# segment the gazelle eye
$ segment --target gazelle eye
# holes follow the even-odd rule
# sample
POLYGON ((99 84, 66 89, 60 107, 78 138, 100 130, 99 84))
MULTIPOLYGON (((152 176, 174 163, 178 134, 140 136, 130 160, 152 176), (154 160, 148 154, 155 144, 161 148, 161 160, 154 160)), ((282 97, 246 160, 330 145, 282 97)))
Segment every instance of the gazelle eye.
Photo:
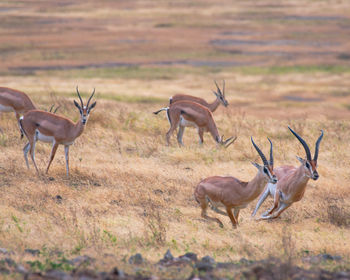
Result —
POLYGON ((309 170, 310 166, 308 162, 307 161, 305 165, 306 167, 307 168, 308 168, 309 170))
POLYGON ((265 169, 263 169, 265 173, 268 173, 268 171, 266 167, 263 168, 265 169))

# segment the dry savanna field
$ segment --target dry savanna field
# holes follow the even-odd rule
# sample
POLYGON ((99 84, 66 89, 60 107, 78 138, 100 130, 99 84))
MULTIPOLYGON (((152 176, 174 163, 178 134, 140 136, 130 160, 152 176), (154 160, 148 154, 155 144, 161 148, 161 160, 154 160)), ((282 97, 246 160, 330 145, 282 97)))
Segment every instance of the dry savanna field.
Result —
MULTIPOLYGON (((26 140, 21 138, 14 114, 1 114, 0 119, 0 181, 0 247, 15 252, 12 256, 16 261, 25 263, 34 259, 25 249, 41 250, 39 260, 86 255, 96 259, 93 266, 99 270, 109 269, 117 263, 127 269, 127 259, 137 252, 152 263, 158 261, 168 248, 175 256, 194 251, 200 256, 210 255, 218 261, 237 261, 243 258, 257 260, 269 257, 292 258, 294 262, 305 267, 313 265, 302 261, 304 257, 325 253, 342 256, 342 261, 317 264, 329 269, 349 269, 350 249, 350 51, 350 3, 345 0, 287 0, 280 3, 271 0, 255 1, 169 1, 67 1, 1 1, 0 6, 0 85, 25 91, 39 108, 48 109, 52 104, 61 105, 57 113, 77 121, 80 114, 73 104, 77 84, 85 100, 95 87, 97 106, 91 113, 84 132, 70 149, 70 178, 66 178, 63 146, 59 148, 48 175, 44 173, 52 146, 38 142, 36 148, 36 161, 41 173, 38 177, 33 166, 27 171, 22 150, 26 140), (252 179, 257 172, 251 161, 262 162, 250 142, 251 135, 266 155, 269 149, 268 137, 274 142, 275 167, 283 164, 298 165, 297 156, 306 156, 302 146, 287 128, 288 124, 305 139, 313 152, 321 128, 325 135, 321 144, 318 163, 319 181, 309 181, 304 198, 273 221, 255 221, 250 217, 257 200, 241 211, 238 229, 233 229, 228 217, 220 216, 225 228, 201 219, 200 209, 193 197, 194 188, 202 178, 217 175, 232 175, 244 181, 252 179), (214 80, 226 82, 227 109, 221 105, 213 115, 220 133, 226 136, 238 136, 237 141, 226 150, 218 147, 207 132, 204 137, 204 146, 199 146, 196 129, 187 128, 184 137, 185 147, 178 147, 174 133, 170 147, 165 145, 165 134, 169 127, 164 111, 156 116, 151 113, 167 105, 169 96, 179 93, 187 93, 213 101, 214 80)), ((262 206, 259 214, 273 203, 269 198, 262 206)), ((219 217, 211 210, 209 215, 219 217)))

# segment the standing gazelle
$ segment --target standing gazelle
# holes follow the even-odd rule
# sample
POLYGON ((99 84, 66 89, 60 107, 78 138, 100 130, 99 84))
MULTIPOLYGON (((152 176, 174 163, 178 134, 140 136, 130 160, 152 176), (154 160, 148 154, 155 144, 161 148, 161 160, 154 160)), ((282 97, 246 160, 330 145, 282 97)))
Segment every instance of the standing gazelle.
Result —
POLYGON ((306 153, 306 159, 298 157, 296 158, 302 163, 298 168, 293 166, 286 165, 275 168, 275 173, 278 179, 277 185, 267 184, 265 189, 258 202, 252 216, 254 216, 263 202, 264 202, 269 195, 274 198, 274 203, 272 207, 263 214, 260 219, 271 219, 276 218, 284 211, 294 203, 300 201, 304 194, 309 178, 316 180, 319 178, 317 170, 317 162, 319 150, 319 146, 323 136, 323 130, 321 130, 321 134, 316 142, 314 158, 312 160, 310 150, 306 142, 294 131, 289 126, 288 128, 303 146, 306 153))
POLYGON ((32 110, 25 114, 19 121, 21 129, 28 139, 29 142, 23 148, 24 155, 27 167, 29 168, 28 158, 27 155, 29 150, 33 162, 37 172, 39 174, 34 155, 36 141, 40 140, 44 142, 52 143, 52 148, 49 162, 46 170, 46 174, 48 172, 50 165, 60 144, 64 145, 65 150, 66 168, 67 178, 69 175, 69 146, 73 144, 76 138, 82 134, 89 116, 90 111, 95 107, 96 102, 89 106, 89 104, 95 92, 95 88, 85 107, 77 87, 76 89, 81 105, 80 105, 74 100, 75 106, 79 109, 80 115, 80 120, 76 123, 74 123, 70 120, 66 118, 49 112, 38 110, 32 110))
POLYGON ((251 138, 252 143, 263 161, 263 166, 253 162, 252 163, 258 170, 257 174, 250 182, 243 182, 236 178, 231 176, 217 176, 209 177, 201 181, 197 186, 194 193, 195 199, 199 203, 202 210, 201 215, 203 218, 217 222, 223 228, 223 224, 219 219, 207 216, 207 211, 208 205, 210 202, 213 210, 220 214, 226 215, 226 213, 218 209, 218 207, 225 207, 227 213, 232 223, 233 227, 236 227, 238 223, 238 217, 240 209, 244 208, 260 194, 267 182, 272 184, 276 184, 277 180, 276 176, 274 175, 273 164, 273 146, 270 140, 270 161, 268 162, 265 156, 251 138), (232 214, 232 207, 234 210, 234 214, 232 214))
POLYGON ((226 107, 229 105, 227 99, 226 101, 225 92, 225 81, 223 81, 223 88, 222 92, 221 90, 217 84, 216 81, 214 81, 217 88, 217 92, 213 90, 213 92, 216 97, 215 101, 211 102, 213 103, 208 103, 207 101, 202 98, 189 95, 181 94, 177 94, 169 98, 169 105, 179 101, 189 101, 193 102, 198 103, 206 107, 212 112, 214 112, 218 107, 221 104, 226 107))
POLYGON ((20 117, 20 116, 24 114, 30 110, 32 110, 36 109, 33 103, 26 93, 13 89, 5 87, 0 87, 0 113, 3 112, 15 112, 16 117, 18 122, 20 117))
POLYGON ((183 145, 182 139, 185 126, 192 126, 197 128, 200 140, 200 144, 204 143, 203 142, 203 132, 210 132, 212 136, 217 143, 227 147, 237 139, 232 137, 225 141, 220 136, 211 112, 209 109, 197 103, 188 101, 179 101, 172 104, 168 108, 163 108, 153 114, 158 114, 159 112, 165 110, 167 114, 168 119, 170 123, 170 128, 166 135, 166 139, 168 146, 170 143, 170 137, 177 127, 179 127, 179 131, 177 136, 177 140, 179 145, 183 145))

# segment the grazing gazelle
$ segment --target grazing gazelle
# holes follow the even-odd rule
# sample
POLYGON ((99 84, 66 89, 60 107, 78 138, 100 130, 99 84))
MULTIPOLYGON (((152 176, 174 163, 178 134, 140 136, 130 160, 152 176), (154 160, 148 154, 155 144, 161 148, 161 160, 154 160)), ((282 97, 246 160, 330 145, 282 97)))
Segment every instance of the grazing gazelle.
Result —
POLYGON ((28 96, 28 95, 23 92, 13 89, 5 87, 0 87, 0 113, 3 112, 15 112, 16 117, 18 122, 20 117, 20 116, 24 114, 30 110, 36 109, 33 103, 29 97, 28 96))
POLYGON ((211 103, 209 103, 205 100, 202 98, 197 97, 189 95, 182 94, 178 94, 173 96, 169 98, 169 104, 171 104, 180 101, 190 101, 201 104, 202 105, 206 107, 212 112, 214 112, 218 107, 221 104, 226 107, 228 106, 228 102, 225 97, 225 81, 223 81, 223 88, 222 92, 221 90, 217 84, 216 81, 214 81, 217 88, 217 91, 213 91, 213 92, 216 97, 215 101, 211 103))
POLYGON ((69 175, 69 146, 73 144, 76 138, 82 134, 89 116, 90 111, 95 107, 96 102, 89 106, 90 101, 95 93, 95 88, 85 107, 84 105, 77 87, 76 90, 81 103, 81 106, 74 100, 75 106, 79 109, 80 115, 80 120, 76 123, 64 117, 48 112, 40 110, 32 110, 25 114, 19 121, 21 129, 28 139, 29 142, 23 148, 24 155, 27 166, 29 168, 28 158, 27 155, 29 150, 33 162, 37 172, 39 175, 39 172, 35 162, 34 154, 36 141, 40 140, 44 142, 52 143, 52 148, 49 162, 46 170, 46 174, 48 172, 50 165, 55 155, 57 149, 60 144, 64 145, 65 150, 66 168, 67 178, 69 175))
POLYGON ((183 145, 182 137, 183 137, 184 128, 187 126, 192 126, 197 128, 200 140, 200 144, 204 143, 203 142, 203 132, 210 132, 215 141, 219 144, 223 145, 227 147, 237 139, 232 137, 225 141, 220 136, 211 112, 209 109, 197 103, 189 101, 179 101, 172 104, 168 108, 163 108, 153 114, 157 114, 161 111, 166 111, 168 119, 170 124, 170 128, 166 135, 166 139, 168 146, 170 143, 170 137, 176 128, 179 127, 179 131, 177 136, 177 140, 179 145, 183 145))
POLYGON ((199 183, 196 188, 194 194, 196 201, 200 204, 201 210, 201 216, 206 219, 217 222, 223 228, 223 224, 218 218, 208 217, 207 212, 208 204, 210 203, 212 207, 211 208, 219 214, 228 215, 234 228, 238 223, 238 217, 240 209, 244 208, 262 192, 266 183, 276 184, 277 180, 273 168, 273 146, 270 140, 270 161, 268 162, 265 156, 251 138, 252 143, 263 161, 263 166, 253 162, 252 163, 258 170, 257 174, 250 182, 244 182, 232 176, 215 176, 206 178, 199 183), (218 207, 224 207, 227 213, 218 209, 218 207), (234 210, 234 214, 232 214, 232 207, 234 210))
POLYGON ((284 211, 294 203, 300 201, 304 194, 309 178, 316 180, 319 178, 317 170, 317 162, 319 150, 319 146, 323 136, 323 130, 321 130, 321 134, 316 142, 314 158, 312 160, 310 150, 306 142, 294 131, 289 126, 288 128, 304 147, 306 154, 306 159, 298 157, 296 158, 302 163, 298 168, 293 166, 286 165, 275 168, 275 173, 278 179, 278 183, 275 185, 267 184, 265 189, 260 198, 252 215, 254 217, 261 205, 270 194, 274 199, 274 205, 262 215, 259 219, 271 219, 276 218, 284 211))

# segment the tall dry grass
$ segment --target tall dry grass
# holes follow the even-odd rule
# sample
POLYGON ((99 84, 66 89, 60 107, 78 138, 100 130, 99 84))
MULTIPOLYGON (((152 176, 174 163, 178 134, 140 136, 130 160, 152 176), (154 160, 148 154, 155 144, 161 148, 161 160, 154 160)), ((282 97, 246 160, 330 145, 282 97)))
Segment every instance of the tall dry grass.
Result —
MULTIPOLYGON (((25 141, 20 139, 14 116, 10 114, 0 116, 0 126, 5 131, 0 137, 0 197, 0 246, 14 251, 18 260, 27 260, 33 258, 23 252, 27 247, 70 256, 85 254, 97 258, 96 268, 109 267, 114 262, 107 257, 113 255, 122 261, 138 251, 151 261, 159 259, 168 247, 176 256, 192 250, 201 256, 212 255, 218 260, 260 259, 269 256, 276 256, 298 261, 303 254, 316 254, 325 252, 349 258, 349 218, 350 196, 348 171, 350 163, 348 120, 349 112, 342 105, 345 99, 324 94, 321 102, 296 102, 285 106, 283 96, 285 92, 284 87, 303 87, 306 92, 324 90, 313 75, 305 76, 303 80, 293 74, 277 79, 273 95, 265 95, 264 75, 254 82, 254 92, 242 86, 251 76, 242 76, 242 82, 234 81, 226 71, 227 96, 230 106, 226 109, 221 107, 214 115, 221 134, 238 136, 238 140, 227 150, 218 148, 209 134, 205 134, 205 145, 199 146, 196 131, 188 128, 184 136, 185 147, 178 148, 174 134, 171 147, 165 146, 165 134, 168 128, 166 117, 161 115, 155 116, 151 112, 166 104, 160 102, 148 104, 107 100, 103 98, 105 91, 115 94, 129 87, 129 81, 103 81, 97 89, 97 107, 92 113, 84 132, 71 149, 71 177, 66 179, 63 149, 59 148, 48 175, 44 174, 51 147, 42 143, 37 144, 36 158, 41 174, 37 177, 32 166, 30 170, 26 170, 22 150, 25 141), (249 181, 257 172, 250 162, 260 160, 250 142, 251 135, 266 153, 269 147, 267 136, 273 140, 276 165, 285 164, 298 165, 295 155, 304 156, 303 148, 287 129, 289 124, 305 138, 312 150, 321 128, 326 132, 320 147, 319 166, 320 180, 309 182, 304 198, 289 209, 277 220, 256 222, 250 218, 256 200, 242 211, 237 230, 232 229, 228 218, 222 218, 224 229, 200 218, 200 210, 193 197, 194 186, 203 178, 214 175, 230 175, 249 181), (101 256, 106 256, 107 261, 102 261, 101 256)), ((78 113, 67 94, 74 95, 74 87, 60 87, 62 80, 48 77, 45 83, 65 94, 47 95, 45 86, 24 77, 17 80, 16 88, 21 88, 21 84, 29 84, 27 91, 37 103, 46 108, 52 103, 63 104, 59 112, 77 121, 78 113)), ((160 80, 150 84, 146 81, 130 81, 135 90, 129 96, 148 95, 165 99, 175 91, 170 84, 160 80)), ((213 99, 210 93, 212 85, 209 77, 197 77, 199 90, 208 100, 213 99)), ((331 85, 334 89, 349 87, 348 78, 333 76, 331 85)), ((189 78, 184 78, 171 82, 184 93, 189 86, 189 78)), ((85 80, 80 91, 87 94, 96 81, 85 80)), ((269 199, 263 204, 262 209, 271 205, 273 200, 269 199)), ((6 84, 11 77, 1 78, 1 84, 6 84)))

